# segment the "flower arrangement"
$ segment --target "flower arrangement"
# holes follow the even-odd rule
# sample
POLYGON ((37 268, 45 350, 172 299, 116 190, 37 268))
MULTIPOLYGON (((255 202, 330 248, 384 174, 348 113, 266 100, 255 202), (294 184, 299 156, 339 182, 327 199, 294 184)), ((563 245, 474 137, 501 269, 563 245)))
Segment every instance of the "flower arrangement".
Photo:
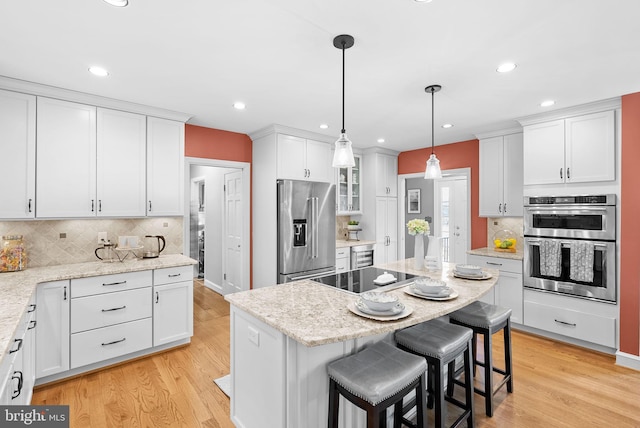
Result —
POLYGON ((422 219, 413 219, 408 222, 407 225, 408 232, 410 235, 425 234, 429 234, 430 228, 428 222, 422 219))

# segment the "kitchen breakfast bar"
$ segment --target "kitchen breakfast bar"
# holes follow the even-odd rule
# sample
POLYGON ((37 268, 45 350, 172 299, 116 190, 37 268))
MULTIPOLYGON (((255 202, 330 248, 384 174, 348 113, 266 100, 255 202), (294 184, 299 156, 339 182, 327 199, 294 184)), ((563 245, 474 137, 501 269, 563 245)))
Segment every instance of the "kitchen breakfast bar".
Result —
MULTIPOLYGON (((327 374, 327 363, 354 353, 370 343, 382 340, 391 341, 394 331, 451 313, 479 299, 495 285, 498 278, 498 270, 485 269, 491 278, 480 280, 469 280, 453 277, 454 265, 445 263, 440 271, 413 270, 413 258, 377 266, 384 269, 444 280, 459 295, 455 298, 441 301, 427 300, 407 294, 408 285, 393 289, 387 293, 395 294, 411 314, 398 320, 379 321, 356 315, 348 306, 358 300, 358 295, 309 280, 303 280, 227 295, 226 299, 231 304, 231 362, 231 420, 237 427, 248 428, 271 427, 306 428, 327 427, 329 380, 327 374)), ((340 407, 340 427, 365 426, 365 415, 363 411, 345 401, 340 407)))

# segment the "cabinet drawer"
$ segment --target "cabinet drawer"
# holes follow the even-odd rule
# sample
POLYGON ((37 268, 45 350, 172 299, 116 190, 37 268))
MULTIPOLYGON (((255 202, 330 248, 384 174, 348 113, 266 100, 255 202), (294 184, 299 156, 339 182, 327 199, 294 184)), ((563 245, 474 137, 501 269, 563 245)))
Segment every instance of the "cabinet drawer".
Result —
POLYGON ((605 317, 568 309, 528 301, 524 301, 524 315, 525 325, 543 330, 610 347, 616 347, 616 322, 615 318, 605 317))
POLYGON ((71 333, 75 333, 88 330, 131 321, 149 317, 152 315, 152 291, 151 287, 132 290, 84 297, 72 299, 71 304, 71 333))
POLYGON ((347 248, 337 248, 336 251, 336 259, 342 258, 346 258, 350 256, 350 248, 346 247, 347 248))
POLYGON ((467 262, 470 264, 477 265, 481 267, 486 267, 496 269, 503 271, 515 273, 522 274, 522 260, 518 260, 496 257, 480 256, 471 254, 467 256, 467 262))
POLYGON ((152 346, 152 318, 144 319, 74 334, 71 335, 71 368, 75 368, 142 350, 152 346))
POLYGON ((160 285, 184 281, 193 279, 193 267, 190 265, 186 266, 158 269, 154 270, 153 279, 153 285, 160 285))
POLYGON ((117 274, 75 279, 71 279, 71 298, 121 291, 152 286, 152 274, 149 269, 148 271, 132 272, 117 274))

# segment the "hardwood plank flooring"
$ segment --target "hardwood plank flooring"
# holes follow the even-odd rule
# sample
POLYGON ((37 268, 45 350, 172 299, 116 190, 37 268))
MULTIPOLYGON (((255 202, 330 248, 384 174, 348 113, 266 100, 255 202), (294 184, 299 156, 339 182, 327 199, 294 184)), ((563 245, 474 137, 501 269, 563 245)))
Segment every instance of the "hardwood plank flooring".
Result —
MULTIPOLYGON (((197 279, 194 283, 194 335, 190 345, 53 384, 37 387, 31 404, 70 404, 71 427, 141 427, 190 427, 218 428, 233 427, 229 415, 230 407, 229 400, 212 381, 229 372, 229 305, 221 296, 203 286, 197 279)), ((492 419, 484 416, 484 399, 475 394, 476 426, 480 428, 509 427, 579 427, 640 428, 640 372, 615 365, 615 357, 513 330, 514 392, 507 395, 505 387, 495 396, 496 406, 492 419)), ((502 368, 502 340, 498 333, 494 338, 494 363, 502 368)), ((481 382, 483 369, 479 369, 475 383, 481 382)), ((449 417, 454 419, 456 410, 450 407, 449 417)), ((462 388, 456 387, 456 395, 462 395, 462 388)), ((429 411, 431 427, 433 412, 429 411)))

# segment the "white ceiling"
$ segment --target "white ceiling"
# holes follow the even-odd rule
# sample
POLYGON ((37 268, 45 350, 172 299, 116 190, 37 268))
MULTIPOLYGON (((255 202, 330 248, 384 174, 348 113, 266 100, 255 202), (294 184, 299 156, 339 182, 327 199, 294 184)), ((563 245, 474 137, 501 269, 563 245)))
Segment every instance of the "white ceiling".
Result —
POLYGON ((378 137, 387 139, 382 146, 401 151, 430 146, 431 98, 423 91, 426 85, 439 84, 444 88, 435 95, 436 145, 471 139, 477 134, 517 125, 514 119, 544 111, 538 104, 545 99, 556 99, 554 110, 640 91, 640 0, 434 0, 430 3, 399 0, 131 0, 127 8, 115 8, 100 0, 1 1, 0 10, 0 75, 191 114, 189 123, 248 134, 275 123, 338 137, 341 126, 341 51, 332 45, 334 36, 345 33, 355 36, 355 46, 346 51, 346 130, 355 147, 376 147, 378 137), (106 78, 98 78, 86 72, 90 65, 101 65, 112 73, 106 78), (519 64, 510 74, 497 74, 496 67, 507 60, 519 64), (243 112, 231 108, 235 100, 247 103, 243 112), (451 122, 455 127, 445 130, 439 125, 451 122), (319 129, 320 122, 330 124, 328 131, 319 129))

